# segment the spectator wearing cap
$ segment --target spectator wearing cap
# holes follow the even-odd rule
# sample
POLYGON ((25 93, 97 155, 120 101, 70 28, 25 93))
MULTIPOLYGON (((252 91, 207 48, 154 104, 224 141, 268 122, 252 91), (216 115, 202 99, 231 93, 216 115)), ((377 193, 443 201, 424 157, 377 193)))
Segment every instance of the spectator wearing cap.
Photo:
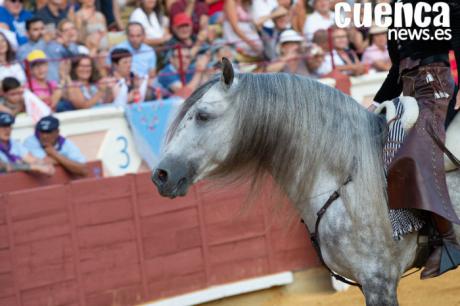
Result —
POLYGON ((280 36, 279 42, 277 48, 279 56, 279 60, 267 66, 267 71, 272 72, 283 72, 295 74, 308 75, 309 73, 304 56, 302 50, 304 39, 302 36, 292 29, 289 29, 282 32, 280 36))
POLYGON ((80 176, 86 176, 87 174, 86 160, 79 149, 74 143, 60 135, 59 126, 59 120, 52 116, 46 116, 39 120, 35 128, 35 134, 27 138, 24 143, 24 147, 37 159, 45 160, 55 165, 59 165, 72 174, 80 176))
POLYGON ((67 17, 68 12, 68 8, 62 10, 63 4, 67 1, 61 0, 48 0, 45 6, 37 11, 35 15, 43 20, 45 24, 51 24, 57 27, 58 23, 67 17))
POLYGON ((154 49, 148 45, 144 43, 145 37, 145 33, 144 28, 141 23, 135 22, 131 22, 127 24, 126 32, 127 36, 127 40, 117 45, 115 48, 119 48, 128 50, 132 55, 132 72, 141 77, 147 76, 154 77, 156 73, 157 58, 156 53, 154 49))
POLYGON ((11 139, 12 126, 14 123, 14 117, 8 113, 0 112, 0 168, 3 167, 3 171, 9 172, 22 171, 28 171, 52 175, 54 172, 54 167, 32 156, 26 148, 19 142, 11 139))
POLYGON ((4 34, 0 32, 0 81, 4 79, 5 77, 9 77, 13 76, 19 80, 23 84, 25 83, 26 77, 23 69, 21 65, 17 62, 15 57, 15 53, 10 43, 4 35, 4 34))
POLYGON ((68 84, 68 76, 63 75, 61 82, 59 85, 54 81, 48 81, 47 76, 49 67, 46 54, 41 50, 35 50, 28 54, 26 59, 30 65, 30 69, 31 75, 30 80, 28 84, 29 89, 34 93, 46 104, 53 110, 56 110, 57 103, 58 103, 62 96, 63 91, 61 90, 68 84))
POLYGON ((166 51, 165 56, 167 59, 171 55, 171 51, 179 45, 182 47, 186 47, 191 49, 191 53, 192 59, 195 59, 196 55, 205 48, 206 48, 205 44, 207 37, 207 31, 201 31, 196 37, 192 31, 192 21, 190 17, 185 13, 180 13, 174 16, 172 24, 172 29, 173 36, 170 41, 167 42, 165 50, 166 51))
POLYGON ((140 84, 140 79, 136 74, 132 72, 132 60, 133 56, 129 50, 120 48, 117 48, 111 51, 110 55, 112 66, 112 79, 115 83, 112 87, 109 83, 109 85, 112 89, 112 96, 116 99, 122 92, 127 91, 127 101, 123 101, 123 103, 130 103, 137 102, 140 98, 140 94, 139 90, 140 84))
POLYGON ((4 6, 0 6, 0 22, 8 25, 10 31, 15 32, 17 37, 18 43, 21 45, 27 42, 28 39, 26 33, 26 21, 32 17, 32 13, 24 9, 23 2, 22 0, 4 0, 3 5, 4 6))
POLYGON ((371 46, 367 47, 362 57, 362 62, 369 65, 377 71, 389 71, 391 67, 391 62, 388 51, 387 46, 387 29, 375 25, 371 27, 369 34, 370 34, 371 46))
POLYGON ((24 98, 24 89, 20 82, 16 78, 12 77, 5 77, 2 82, 2 88, 4 97, 4 101, 0 105, 0 111, 9 113, 14 116, 18 114, 26 111, 25 103, 24 98))
POLYGON ((180 53, 177 47, 172 53, 169 64, 167 65, 159 72, 158 81, 163 88, 167 90, 171 94, 178 94, 178 95, 190 93, 200 85, 204 78, 205 70, 210 59, 209 59, 208 53, 198 57, 195 65, 192 65, 192 57, 190 48, 180 48, 180 53))
POLYGON ((184 13, 191 19, 192 23, 192 33, 197 36, 199 32, 206 29, 208 24, 209 17, 208 16, 208 7, 206 3, 202 1, 198 0, 175 0, 171 6, 169 14, 170 18, 174 20, 175 16, 179 14, 184 13))
POLYGON ((311 42, 313 38, 314 33, 319 30, 326 29, 330 28, 334 23, 334 13, 329 10, 331 5, 330 0, 310 0, 309 3, 314 9, 314 12, 309 16, 308 16, 303 28, 304 34, 307 40, 307 42, 311 42))
POLYGON ((130 23, 134 22, 138 22, 143 26, 145 33, 145 43, 153 47, 157 46, 162 45, 171 39, 171 36, 169 28, 169 22, 167 17, 163 13, 159 1, 155 0, 140 0, 140 6, 133 11, 129 19, 130 23))

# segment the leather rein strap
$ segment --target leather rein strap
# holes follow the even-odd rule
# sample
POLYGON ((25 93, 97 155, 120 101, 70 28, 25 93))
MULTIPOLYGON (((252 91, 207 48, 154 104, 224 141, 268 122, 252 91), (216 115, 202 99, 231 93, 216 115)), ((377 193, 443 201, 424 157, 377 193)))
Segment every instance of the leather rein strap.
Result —
POLYGON ((459 168, 460 170, 460 162, 450 151, 444 144, 442 140, 437 136, 431 124, 427 126, 427 131, 434 141, 439 147, 446 155, 452 162, 455 166, 457 171, 459 168))
POLYGON ((344 186, 351 182, 351 176, 349 176, 343 184, 338 189, 334 191, 322 207, 317 213, 317 217, 315 225, 315 231, 311 233, 308 227, 302 219, 302 221, 305 225, 310 233, 310 238, 313 245, 323 266, 327 269, 334 278, 340 281, 350 285, 355 286, 362 288, 360 284, 349 280, 339 275, 331 270, 325 262, 321 251, 319 235, 318 234, 320 221, 327 210, 331 205, 333 203, 340 197, 339 189, 344 186))

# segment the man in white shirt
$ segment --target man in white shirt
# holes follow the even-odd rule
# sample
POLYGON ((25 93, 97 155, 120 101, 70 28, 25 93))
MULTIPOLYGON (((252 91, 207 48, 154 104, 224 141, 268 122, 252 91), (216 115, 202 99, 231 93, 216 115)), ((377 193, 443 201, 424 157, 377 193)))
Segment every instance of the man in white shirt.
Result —
POLYGON ((310 0, 310 5, 314 7, 314 12, 310 15, 307 18, 303 28, 303 32, 308 42, 312 41, 314 33, 319 30, 326 30, 334 24, 334 13, 330 10, 331 6, 331 0, 310 0))

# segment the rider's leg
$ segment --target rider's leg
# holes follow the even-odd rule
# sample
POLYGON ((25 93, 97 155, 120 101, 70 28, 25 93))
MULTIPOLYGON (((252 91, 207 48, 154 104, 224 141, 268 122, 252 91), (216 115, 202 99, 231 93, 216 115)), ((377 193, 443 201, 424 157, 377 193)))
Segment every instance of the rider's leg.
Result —
POLYGON ((459 245, 451 222, 435 214, 433 214, 434 223, 442 239, 442 245, 437 245, 430 255, 421 274, 421 279, 432 278, 440 275, 449 270, 454 269, 460 264, 460 245, 459 245))

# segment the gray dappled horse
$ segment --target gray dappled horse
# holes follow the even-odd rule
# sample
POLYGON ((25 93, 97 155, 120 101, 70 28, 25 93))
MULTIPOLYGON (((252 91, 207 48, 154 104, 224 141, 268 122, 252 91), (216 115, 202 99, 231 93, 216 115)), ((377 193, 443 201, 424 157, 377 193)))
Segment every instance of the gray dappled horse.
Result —
MULTIPOLYGON (((384 172, 382 162, 383 135, 385 122, 379 117, 367 111, 354 100, 335 89, 308 78, 284 74, 234 74, 230 63, 224 59, 222 77, 208 82, 194 92, 186 101, 170 129, 166 145, 159 164, 152 177, 161 195, 172 198, 185 195, 189 186, 204 178, 228 177, 237 178, 251 177, 255 180, 261 180, 268 171, 275 181, 288 196, 309 228, 314 229, 316 214, 334 190, 340 190, 340 196, 326 212, 319 227, 319 235, 324 262, 334 271, 361 284, 367 305, 397 305, 396 289, 402 274, 412 266, 416 256, 417 234, 408 234, 400 242, 393 239, 386 201, 384 172), (343 185, 349 176, 353 179, 349 184, 343 185)), ((460 172, 448 173, 448 187, 458 214, 460 199, 460 172)))

